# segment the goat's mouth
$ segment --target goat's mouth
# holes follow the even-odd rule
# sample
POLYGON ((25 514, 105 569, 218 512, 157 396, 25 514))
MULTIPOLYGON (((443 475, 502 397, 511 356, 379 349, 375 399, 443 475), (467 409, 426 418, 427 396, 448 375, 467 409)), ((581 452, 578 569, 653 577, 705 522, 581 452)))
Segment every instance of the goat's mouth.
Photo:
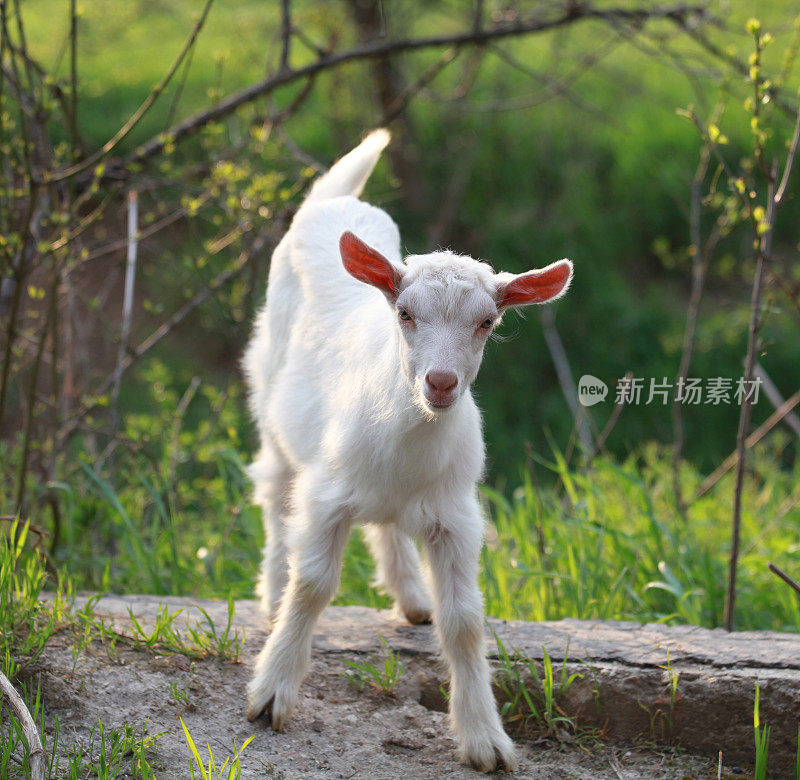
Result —
POLYGON ((423 392, 424 403, 427 407, 435 411, 442 411, 451 408, 459 398, 458 393, 453 393, 439 394, 435 393, 423 392))

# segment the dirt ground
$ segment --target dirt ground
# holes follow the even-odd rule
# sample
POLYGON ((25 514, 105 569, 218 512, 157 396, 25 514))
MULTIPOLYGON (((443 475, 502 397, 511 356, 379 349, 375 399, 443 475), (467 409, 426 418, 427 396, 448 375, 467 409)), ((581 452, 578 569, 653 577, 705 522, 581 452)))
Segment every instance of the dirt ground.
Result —
MULTIPOLYGON (((257 735, 242 755, 242 778, 313 778, 478 778, 480 774, 457 763, 455 742, 448 729, 446 713, 430 708, 442 705, 431 693, 430 662, 404 655, 404 672, 393 697, 368 689, 361 692, 345 678, 347 653, 314 653, 312 668, 303 686, 297 710, 283 733, 274 733, 263 720, 250 725, 244 715, 244 697, 250 662, 258 648, 248 641, 241 664, 212 660, 191 662, 182 656, 156 656, 142 651, 120 650, 112 661, 100 647, 92 647, 81 656, 73 675, 71 649, 64 636, 55 638, 38 664, 49 723, 58 715, 63 743, 84 739, 99 717, 107 728, 148 723, 148 734, 164 733, 150 759, 160 780, 185 780, 190 777, 188 752, 178 717, 182 717, 203 756, 209 743, 219 764, 252 734, 257 735), (170 684, 187 695, 188 704, 176 702, 170 684)), ((710 760, 641 746, 611 746, 585 740, 576 745, 520 744, 521 762, 515 778, 573 778, 584 780, 651 778, 716 778, 716 768, 710 760)))

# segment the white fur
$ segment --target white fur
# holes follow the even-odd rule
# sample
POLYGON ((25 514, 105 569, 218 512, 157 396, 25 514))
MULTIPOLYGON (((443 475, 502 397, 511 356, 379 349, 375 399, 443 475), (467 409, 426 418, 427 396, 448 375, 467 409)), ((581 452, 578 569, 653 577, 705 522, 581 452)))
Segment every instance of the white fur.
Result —
POLYGON ((272 258, 266 305, 259 315, 245 359, 253 412, 262 446, 249 472, 264 513, 267 541, 259 591, 273 630, 258 659, 249 692, 248 718, 254 719, 270 707, 272 727, 280 730, 291 713, 308 664, 314 622, 338 589, 342 557, 352 523, 366 523, 368 543, 378 561, 378 578, 410 621, 420 622, 432 616, 451 674, 450 707, 463 758, 482 770, 516 766, 515 752, 496 711, 485 653, 482 598, 476 581, 484 528, 475 488, 485 463, 480 415, 470 391, 489 331, 479 323, 498 319, 498 289, 513 276, 495 275, 489 265, 445 251, 402 259, 398 229, 385 212, 356 199, 390 136, 378 130, 319 179, 272 258), (402 284, 393 294, 350 277, 343 264, 338 241, 348 231, 382 254, 397 271, 402 284), (443 394, 432 389, 433 371, 457 378, 456 388, 443 394), (432 601, 422 576, 415 538, 422 542, 429 569, 432 601), (399 319, 401 309, 414 320, 399 319), (433 403, 444 398, 447 409, 433 403))

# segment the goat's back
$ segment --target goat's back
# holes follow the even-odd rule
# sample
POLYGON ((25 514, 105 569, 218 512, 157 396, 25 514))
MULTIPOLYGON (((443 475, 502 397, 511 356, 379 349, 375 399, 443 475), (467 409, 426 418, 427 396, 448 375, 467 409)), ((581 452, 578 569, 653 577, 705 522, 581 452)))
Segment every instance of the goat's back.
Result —
POLYGON ((246 352, 244 365, 251 389, 251 408, 262 435, 266 432, 265 413, 276 378, 288 361, 305 362, 314 354, 314 366, 294 365, 291 370, 317 375, 324 368, 334 377, 349 361, 347 352, 360 352, 364 338, 380 340, 380 331, 391 327, 391 310, 380 291, 352 278, 344 268, 339 251, 339 240, 344 231, 352 231, 394 263, 401 264, 399 231, 392 219, 382 210, 349 195, 326 200, 308 202, 301 207, 290 229, 273 254, 269 277, 266 304, 257 317, 253 336, 246 352), (293 339, 307 347, 314 343, 315 349, 288 349, 293 339), (352 325, 358 322, 369 325, 369 329, 352 325))
POLYGON ((300 283, 307 316, 325 318, 346 316, 360 305, 381 301, 386 305, 384 297, 378 290, 352 277, 345 269, 340 255, 339 242, 343 233, 351 231, 397 266, 402 266, 399 231, 393 220, 383 210, 352 197, 340 197, 310 205, 299 213, 292 228, 292 238, 289 256, 292 268, 300 283))

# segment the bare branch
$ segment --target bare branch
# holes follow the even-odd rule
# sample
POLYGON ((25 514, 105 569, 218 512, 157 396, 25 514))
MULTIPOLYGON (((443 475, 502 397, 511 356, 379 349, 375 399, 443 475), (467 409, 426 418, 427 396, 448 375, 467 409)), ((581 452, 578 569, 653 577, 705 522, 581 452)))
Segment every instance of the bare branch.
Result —
POLYGON ((783 199, 790 176, 795 160, 798 148, 798 142, 800 142, 800 110, 798 110, 794 131, 789 153, 786 162, 782 178, 775 197, 776 204, 780 205, 783 199))
MULTIPOLYGON (((22 451, 19 461, 18 484, 16 502, 16 509, 18 514, 23 514, 23 502, 25 497, 27 472, 29 463, 28 457, 32 441, 33 428, 36 411, 36 392, 38 381, 38 376, 46 341, 54 321, 55 306, 48 306, 46 318, 39 338, 31 374, 28 392, 28 407, 23 436, 22 451)), ((57 287, 58 277, 55 259, 53 265, 53 287, 57 287)), ((55 288, 50 294, 56 296, 55 288)), ((54 332, 53 338, 57 337, 54 332)))
POLYGON ((768 568, 785 582, 800 596, 800 584, 772 562, 768 562, 768 568))
MULTIPOLYGON (((766 396, 775 409, 779 409, 785 404, 785 400, 777 387, 763 366, 757 362, 754 368, 754 376, 760 379, 762 385, 766 396)), ((783 420, 788 427, 800 438, 800 418, 793 412, 788 412, 783 419, 783 420)))
MULTIPOLYGON (((737 440, 737 458, 734 497, 732 539, 729 563, 729 572, 724 614, 725 629, 732 631, 734 626, 737 570, 741 519, 741 499, 743 487, 747 437, 750 424, 752 405, 752 398, 749 392, 742 399, 737 440)), ((775 192, 775 178, 778 171, 774 170, 769 182, 767 223, 768 231, 758 239, 759 250, 753 284, 751 302, 751 315, 744 373, 744 382, 752 382, 754 373, 761 321, 761 296, 763 287, 764 269, 770 257, 776 207, 775 192)))
MULTIPOLYGON (((594 460, 603 450, 610 435, 613 431, 626 404, 625 400, 620 399, 615 405, 604 427, 597 437, 594 447, 587 455, 581 471, 582 475, 588 473, 594 460)), ((633 377, 633 373, 629 371, 625 375, 623 381, 630 382, 633 377)), ((563 485, 563 481, 559 477, 559 480, 563 485)))
POLYGON ((78 130, 78 87, 77 64, 77 27, 78 21, 77 0, 70 0, 70 96, 69 111, 66 112, 70 128, 73 159, 77 156, 80 146, 80 142, 78 130))
MULTIPOLYGON (((688 15, 671 17, 672 21, 704 49, 715 58, 728 64, 740 75, 749 78, 749 64, 739 59, 734 55, 723 50, 715 44, 695 25, 690 24, 688 15)), ((770 98, 784 113, 793 115, 798 111, 796 107, 782 97, 780 90, 774 84, 764 91, 770 98)))
POLYGON ((380 121, 378 126, 386 126, 405 110, 412 98, 435 79, 443 69, 457 58, 459 50, 454 47, 446 49, 440 57, 428 68, 422 74, 413 84, 407 86, 386 109, 380 121))
MULTIPOLYGON (((267 244, 270 231, 263 231, 257 235, 249 249, 243 251, 230 267, 216 276, 213 280, 176 311, 149 336, 136 347, 131 350, 117 368, 120 376, 129 370, 132 365, 183 322, 187 317, 213 294, 240 274, 254 258, 262 252, 267 244)), ((81 420, 99 405, 97 401, 92 401, 76 413, 60 432, 59 439, 62 444, 79 428, 81 420)), ((116 372, 107 378, 94 393, 95 397, 104 396, 112 387, 116 376, 116 372)), ((271 229, 276 230, 283 226, 286 215, 275 220, 271 229)))
POLYGON ((484 8, 484 4, 483 0, 476 0, 473 28, 475 32, 480 32, 483 28, 484 8))
POLYGON ((292 27, 290 11, 290 0, 281 0, 282 24, 281 35, 282 43, 282 47, 280 65, 280 71, 286 71, 290 70, 289 61, 290 47, 290 43, 292 32, 292 27))
POLYGON ((24 701, 4 674, 0 671, 0 690, 7 699, 11 709, 20 723, 29 747, 28 765, 31 780, 43 780, 45 773, 45 755, 37 727, 24 701))
MULTIPOLYGON (((702 185, 706 177, 711 155, 710 143, 704 145, 691 186, 690 225, 690 240, 692 259, 692 279, 678 377, 678 381, 686 382, 693 357, 698 315, 708 263, 721 235, 718 223, 703 247, 701 227, 702 203, 702 185)), ((680 462, 682 455, 685 436, 682 402, 677 396, 674 400, 672 410, 674 441, 672 462, 673 490, 678 511, 685 516, 686 510, 680 479, 680 462)), ((717 123, 725 107, 720 102, 715 112, 714 119, 717 123)))
POLYGON ((555 312, 553 307, 542 307, 539 312, 546 343, 555 367, 558 380, 564 397, 571 412, 579 439, 585 453, 591 453, 595 447, 586 409, 579 404, 577 389, 566 351, 555 324, 555 312))
MULTIPOLYGON (((754 446, 800 403, 800 389, 791 396, 760 426, 747 438, 746 445, 749 450, 754 446)), ((738 451, 735 450, 704 481, 695 494, 695 500, 709 492, 723 476, 738 463, 738 451)))
POLYGON ((120 339, 116 366, 114 371, 111 398, 112 430, 116 429, 118 422, 118 410, 117 406, 121 387, 122 371, 122 364, 127 353, 131 329, 134 289, 139 241, 138 228, 138 194, 136 190, 130 190, 128 197, 127 253, 120 339))
POLYGON ((522 63, 499 46, 490 44, 489 49, 497 56, 516 70, 544 85, 544 89, 547 93, 547 98, 562 97, 579 109, 595 117, 603 122, 614 126, 621 131, 625 129, 612 115, 597 108, 583 99, 572 90, 571 85, 584 71, 579 71, 569 79, 554 77, 547 73, 536 70, 522 63))
POLYGON ((47 182, 57 182, 65 180, 92 167, 114 150, 123 139, 134 129, 156 101, 169 83, 186 57, 190 53, 199 34, 203 27, 213 0, 206 0, 200 16, 178 55, 165 75, 140 106, 109 141, 87 159, 62 171, 53 173, 47 176, 47 182))
POLYGON ((557 16, 535 17, 500 23, 478 30, 472 29, 453 34, 390 40, 374 40, 342 52, 325 54, 309 65, 295 69, 287 69, 271 75, 253 85, 230 95, 204 111, 199 112, 177 124, 166 133, 153 138, 128 155, 116 161, 114 167, 118 169, 133 163, 141 163, 161 153, 167 143, 177 143, 195 134, 209 123, 222 119, 252 101, 295 81, 350 62, 436 47, 486 43, 491 40, 524 36, 562 27, 581 20, 601 20, 616 19, 641 24, 654 19, 667 19, 677 22, 691 18, 699 19, 707 17, 707 9, 701 6, 680 5, 660 6, 648 9, 634 9, 620 8, 598 9, 588 5, 567 4, 557 16))

